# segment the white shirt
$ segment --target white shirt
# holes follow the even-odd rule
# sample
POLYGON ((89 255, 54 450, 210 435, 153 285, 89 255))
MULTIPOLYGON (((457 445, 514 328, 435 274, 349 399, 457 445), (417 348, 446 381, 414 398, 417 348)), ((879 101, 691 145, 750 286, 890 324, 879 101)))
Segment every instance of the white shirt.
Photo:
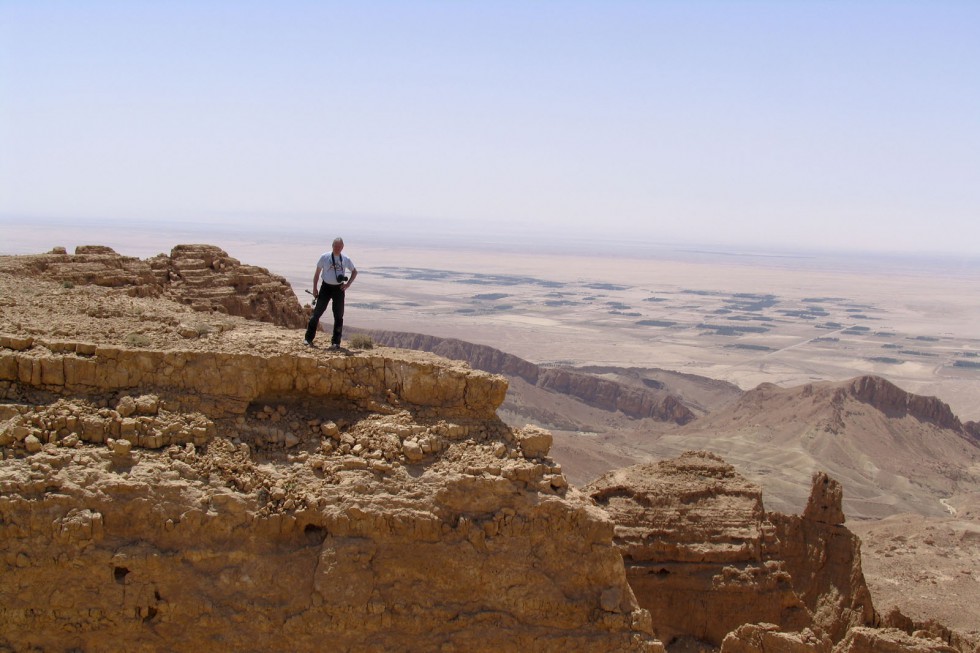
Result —
POLYGON ((316 267, 322 270, 321 277, 321 281, 330 285, 340 285, 337 280, 337 274, 338 272, 345 276, 349 276, 348 270, 354 270, 355 268, 353 263, 346 255, 342 254, 338 257, 331 252, 324 252, 319 259, 316 267))

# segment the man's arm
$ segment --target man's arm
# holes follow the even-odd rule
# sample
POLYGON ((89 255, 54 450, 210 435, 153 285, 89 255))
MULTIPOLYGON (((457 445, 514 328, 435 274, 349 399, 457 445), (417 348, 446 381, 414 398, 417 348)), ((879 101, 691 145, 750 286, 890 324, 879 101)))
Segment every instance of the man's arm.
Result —
POLYGON ((319 280, 322 269, 321 267, 317 267, 315 273, 313 280, 313 295, 317 297, 319 286, 319 280))
POLYGON ((347 282, 344 284, 343 288, 344 292, 350 286, 357 275, 357 269, 352 267, 351 269, 351 273, 347 282))

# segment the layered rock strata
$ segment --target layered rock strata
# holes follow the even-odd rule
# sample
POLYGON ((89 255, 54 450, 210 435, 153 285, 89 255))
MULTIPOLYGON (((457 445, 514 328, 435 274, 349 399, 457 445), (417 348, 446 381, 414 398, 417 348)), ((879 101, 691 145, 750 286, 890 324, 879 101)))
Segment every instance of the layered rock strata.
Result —
POLYGON ((506 392, 506 380, 427 354, 387 349, 333 352, 303 347, 301 332, 209 312, 198 318, 203 327, 190 338, 180 332, 189 307, 118 286, 70 286, 41 277, 26 279, 0 271, 4 302, 0 320, 0 628, 0 650, 169 651, 230 650, 243 651, 661 651, 651 636, 649 614, 640 608, 628 584, 609 517, 567 482, 560 467, 548 457, 551 435, 537 428, 511 429, 493 416, 506 392))
POLYGON ((666 643, 686 635, 720 646, 728 633, 747 623, 774 623, 780 631, 801 631, 807 628, 838 642, 850 627, 875 622, 871 600, 860 569, 859 541, 841 526, 821 518, 837 514, 833 506, 825 505, 834 493, 826 490, 824 477, 815 478, 815 491, 820 493, 812 512, 822 519, 765 513, 760 488, 739 475, 732 466, 708 452, 689 452, 676 459, 632 467, 608 473, 585 488, 595 501, 609 511, 616 523, 616 542, 623 555, 630 582, 641 605, 650 610, 656 635, 666 643))
POLYGON ((411 404, 415 410, 440 409, 440 414, 487 419, 493 417, 506 392, 506 381, 500 377, 475 373, 460 364, 433 358, 408 359, 387 353, 363 353, 355 357, 340 356, 320 357, 313 355, 274 356, 232 351, 151 350, 86 342, 36 340, 31 337, 0 335, 0 389, 45 391, 55 395, 82 395, 151 389, 166 397, 171 405, 220 417, 242 415, 251 403, 269 398, 288 397, 293 401, 307 400, 342 401, 361 409, 372 409, 389 402, 411 404))
POLYGON ((433 352, 443 356, 465 361, 477 369, 520 378, 540 388, 573 397, 589 405, 609 411, 618 411, 632 418, 651 418, 661 421, 685 424, 693 420, 696 416, 677 396, 665 391, 632 387, 600 376, 569 369, 542 367, 520 358, 486 346, 463 342, 456 339, 398 332, 358 329, 380 343, 390 346, 433 352))
POLYGON ((132 296, 166 298, 201 312, 215 312, 293 327, 303 326, 308 318, 287 281, 264 268, 243 264, 214 245, 176 245, 169 255, 161 254, 146 260, 120 255, 107 246, 78 246, 73 254, 68 254, 64 248, 56 248, 46 254, 0 258, 0 271, 57 282, 67 288, 83 285, 93 285, 122 289, 132 296))

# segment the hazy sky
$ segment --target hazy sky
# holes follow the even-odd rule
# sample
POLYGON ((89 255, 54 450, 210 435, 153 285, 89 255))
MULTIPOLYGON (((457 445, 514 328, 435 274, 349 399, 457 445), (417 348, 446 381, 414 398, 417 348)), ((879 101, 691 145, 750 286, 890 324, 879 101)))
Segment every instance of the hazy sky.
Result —
POLYGON ((567 238, 940 251, 976 254, 980 240, 980 1, 918 1, 496 1, 310 2, 0 0, 0 221, 30 216, 195 223, 253 220, 320 238, 344 230, 476 235, 521 241, 556 231, 567 238))

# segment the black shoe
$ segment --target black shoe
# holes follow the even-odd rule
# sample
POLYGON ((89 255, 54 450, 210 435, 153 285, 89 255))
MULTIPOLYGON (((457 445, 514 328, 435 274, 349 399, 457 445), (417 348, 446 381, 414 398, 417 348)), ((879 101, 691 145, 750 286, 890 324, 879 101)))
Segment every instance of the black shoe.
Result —
POLYGON ((337 343, 332 343, 329 348, 329 349, 334 350, 338 350, 340 349, 340 345, 337 343))
POLYGON ((305 345, 312 348, 316 346, 314 344, 311 340, 305 339, 304 340, 305 345))

